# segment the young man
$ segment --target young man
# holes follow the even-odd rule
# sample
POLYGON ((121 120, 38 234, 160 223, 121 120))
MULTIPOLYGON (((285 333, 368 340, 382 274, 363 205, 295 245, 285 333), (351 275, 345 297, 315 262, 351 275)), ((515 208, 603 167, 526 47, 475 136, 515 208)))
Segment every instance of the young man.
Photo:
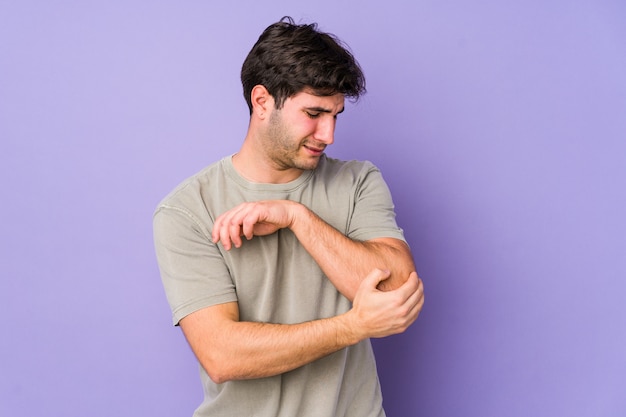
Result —
POLYGON ((371 163, 330 159, 323 152, 333 141, 337 115, 344 110, 344 97, 357 99, 365 90, 365 80, 357 62, 335 37, 318 31, 316 25, 297 25, 289 18, 268 27, 251 50, 242 67, 244 94, 250 110, 249 129, 239 152, 216 162, 180 185, 158 206, 154 218, 156 252, 174 323, 180 326, 200 364, 205 397, 195 416, 278 416, 291 417, 384 416, 380 387, 369 338, 401 333, 417 318, 423 304, 423 289, 401 230, 396 224, 390 193, 378 170, 371 163))

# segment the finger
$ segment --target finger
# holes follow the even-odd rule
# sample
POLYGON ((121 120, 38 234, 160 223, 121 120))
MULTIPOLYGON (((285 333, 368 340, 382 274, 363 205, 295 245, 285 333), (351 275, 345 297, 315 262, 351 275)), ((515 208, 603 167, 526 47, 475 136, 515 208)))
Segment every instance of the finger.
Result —
POLYGON ((235 244, 235 246, 239 248, 243 243, 241 236, 245 236, 246 240, 251 240, 254 236, 254 226, 258 223, 259 215, 254 209, 254 205, 247 205, 236 213, 232 220, 233 225, 238 226, 231 229, 231 238, 235 244))
POLYGON ((219 233, 219 237, 218 241, 222 243, 223 247, 227 250, 230 250, 232 246, 232 243, 229 236, 228 227, 227 225, 224 225, 220 228, 219 233))
POLYGON ((251 240, 254 236, 254 227, 259 221, 258 204, 243 203, 234 210, 230 219, 231 226, 230 231, 230 239, 238 249, 243 243, 241 236, 245 236, 246 240, 251 240))
POLYGON ((213 228, 211 233, 213 242, 216 243, 223 239, 223 229, 230 223, 230 219, 232 218, 235 211, 239 209, 239 206, 231 209, 223 213, 216 218, 214 222, 213 228))
MULTIPOLYGON (((402 299, 400 303, 401 308, 404 312, 402 315, 406 321, 408 327, 417 317, 421 309, 423 302, 423 292, 421 282, 416 274, 415 276, 410 276, 409 279, 410 280, 416 279, 416 289, 408 295, 406 299, 402 299)), ((402 287, 398 289, 399 291, 402 287)))
POLYGON ((222 216, 220 216, 214 221, 213 228, 211 234, 212 241, 215 243, 218 243, 220 239, 220 232, 219 234, 221 224, 222 222, 222 216))
POLYGON ((224 219, 218 231, 219 235, 219 240, 222 244, 226 250, 230 250, 234 243, 231 237, 233 233, 232 230, 233 229, 232 216, 230 213, 229 216, 224 219))
POLYGON ((241 237, 243 232, 243 224, 246 215, 245 210, 237 210, 231 217, 227 229, 228 237, 232 244, 237 248, 241 247, 242 243, 241 237))
POLYGON ((259 214, 255 212, 249 213, 241 220, 242 226, 242 233, 246 238, 247 240, 251 240, 254 236, 254 231, 255 225, 259 224, 259 214))
POLYGON ((390 276, 390 271, 388 270, 373 269, 362 281, 361 286, 371 289, 376 289, 377 285, 382 281, 386 279, 390 276))
POLYGON ((421 280, 418 277, 416 283, 417 285, 415 289, 410 295, 408 299, 408 300, 412 300, 414 302, 419 302, 424 297, 423 284, 421 280))
POLYGON ((241 240, 242 230, 240 225, 233 224, 229 229, 229 236, 232 243, 236 248, 240 248, 242 244, 242 238, 241 240))
POLYGON ((216 219, 212 233, 212 240, 216 243, 221 241, 226 250, 230 250, 233 244, 239 239, 240 229, 237 218, 239 214, 245 207, 245 202, 225 212, 216 219), (232 237, 233 235, 237 237, 233 241, 232 237))
POLYGON ((423 308, 424 302, 424 297, 423 293, 421 293, 418 299, 418 301, 413 307, 411 310, 410 315, 411 319, 411 323, 417 319, 423 308))
POLYGON ((411 272, 407 280, 399 287, 395 290, 391 291, 400 295, 403 302, 409 299, 409 297, 417 291, 419 287, 419 279, 416 272, 411 272))
POLYGON ((423 307, 425 298, 424 297, 423 286, 420 279, 418 290, 414 293, 411 296, 407 301, 411 307, 410 312, 410 316, 414 316, 413 320, 416 319, 422 308, 423 307))

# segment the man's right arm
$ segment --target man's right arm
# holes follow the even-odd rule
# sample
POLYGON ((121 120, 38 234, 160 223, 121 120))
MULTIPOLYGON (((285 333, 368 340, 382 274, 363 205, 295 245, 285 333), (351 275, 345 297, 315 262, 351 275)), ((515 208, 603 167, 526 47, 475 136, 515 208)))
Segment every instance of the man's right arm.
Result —
POLYGON ((414 272, 399 289, 383 292, 376 288, 379 283, 388 277, 389 271, 373 270, 362 282, 355 297, 352 310, 338 316, 296 324, 276 324, 239 321, 238 304, 234 302, 220 304, 202 309, 188 315, 180 321, 180 326, 200 363, 214 382, 221 383, 231 380, 261 378, 280 374, 294 369, 370 337, 383 337, 405 331, 417 317, 423 303, 423 288, 414 272))

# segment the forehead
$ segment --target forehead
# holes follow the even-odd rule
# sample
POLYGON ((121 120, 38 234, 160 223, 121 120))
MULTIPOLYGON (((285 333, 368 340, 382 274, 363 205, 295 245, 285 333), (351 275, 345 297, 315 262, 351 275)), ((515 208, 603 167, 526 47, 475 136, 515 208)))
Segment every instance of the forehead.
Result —
POLYGON ((284 105, 286 108, 287 106, 301 108, 318 108, 334 113, 340 112, 344 107, 344 103, 345 99, 343 94, 338 93, 330 96, 321 96, 313 94, 311 92, 304 90, 286 99, 284 105))

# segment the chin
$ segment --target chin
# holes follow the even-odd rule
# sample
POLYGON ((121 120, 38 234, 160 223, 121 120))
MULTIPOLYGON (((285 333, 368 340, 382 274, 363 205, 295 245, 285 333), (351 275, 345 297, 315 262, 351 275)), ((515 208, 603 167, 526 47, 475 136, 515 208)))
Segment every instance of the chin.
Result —
POLYGON ((318 166, 319 162, 319 158, 315 158, 314 160, 310 160, 305 163, 299 164, 298 168, 304 170, 312 170, 316 168, 318 166))

